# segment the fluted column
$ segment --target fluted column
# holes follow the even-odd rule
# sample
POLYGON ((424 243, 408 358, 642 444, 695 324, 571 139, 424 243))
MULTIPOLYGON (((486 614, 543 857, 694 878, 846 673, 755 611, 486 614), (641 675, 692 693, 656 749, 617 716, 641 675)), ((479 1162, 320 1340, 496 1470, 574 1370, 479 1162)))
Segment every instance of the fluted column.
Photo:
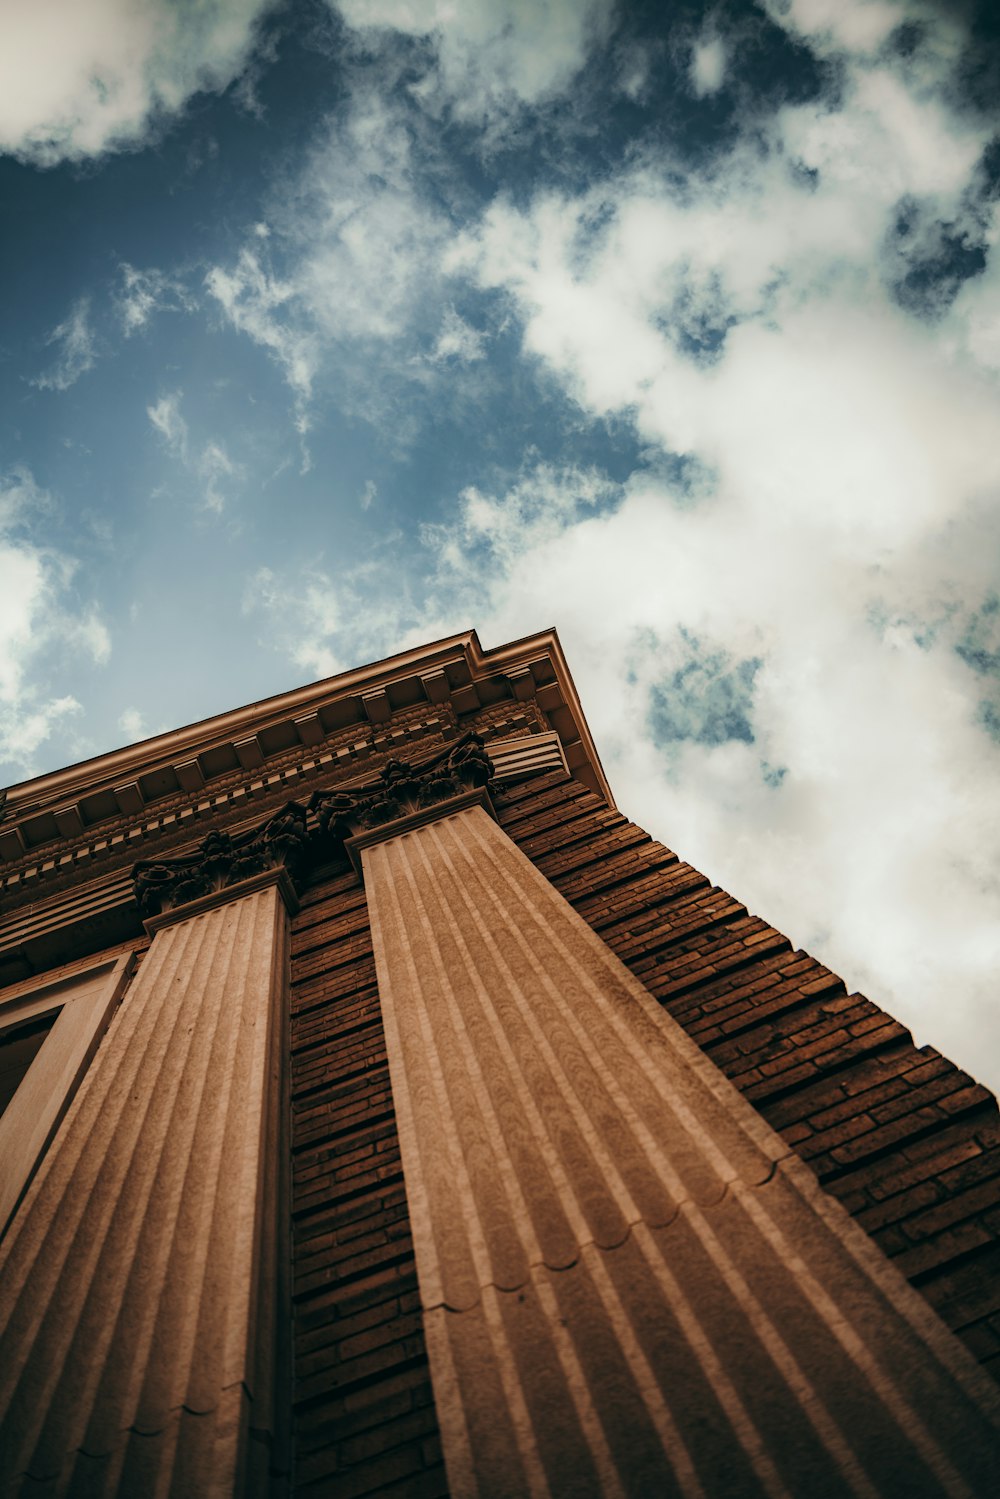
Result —
POLYGON ((4 1494, 235 1496, 266 1491, 273 1428, 273 1390, 283 1162, 283 1006, 287 988, 287 914, 275 871, 166 916, 0 1249, 0 1487, 4 1494))
POLYGON ((435 1394, 453 1497, 522 1495, 830 1496, 974 1495, 998 1492, 996 1391, 956 1341, 812 1176, 491 819, 471 795, 353 840, 363 865, 435 1394))

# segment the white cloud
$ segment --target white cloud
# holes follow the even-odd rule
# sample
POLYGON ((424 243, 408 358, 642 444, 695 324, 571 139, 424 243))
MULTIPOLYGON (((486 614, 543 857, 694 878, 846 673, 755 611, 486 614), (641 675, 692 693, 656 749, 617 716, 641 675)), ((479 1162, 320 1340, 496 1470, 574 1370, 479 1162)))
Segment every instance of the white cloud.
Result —
POLYGON ((105 665, 111 658, 111 635, 95 606, 73 621, 69 624, 64 633, 64 639, 68 640, 75 648, 82 649, 97 665, 105 665))
POLYGON ((261 615, 267 620, 273 641, 285 650, 306 680, 322 679, 345 669, 349 663, 330 645, 331 638, 338 635, 342 619, 337 590, 326 573, 316 566, 303 577, 292 582, 277 577, 271 569, 262 566, 248 581, 244 592, 243 611, 246 615, 261 615))
POLYGON ((53 504, 27 470, 17 469, 0 478, 0 763, 7 767, 7 776, 31 774, 35 753, 54 731, 82 708, 74 695, 51 691, 47 685, 53 656, 63 656, 68 649, 73 658, 104 664, 110 656, 110 635, 93 605, 78 613, 70 590, 76 563, 33 539, 36 529, 44 532, 53 504))
POLYGON ((120 716, 118 722, 118 728, 126 737, 126 743, 133 743, 142 739, 146 731, 144 718, 140 710, 134 707, 126 707, 120 716))
POLYGON ((851 0, 850 4, 841 0, 763 0, 764 6, 779 25, 809 40, 813 47, 826 52, 841 51, 867 56, 875 55, 897 28, 907 21, 926 20, 953 45, 961 34, 961 17, 949 18, 934 0, 851 0))
POLYGON ((362 511, 368 511, 374 503, 377 497, 377 486, 374 480, 368 479, 364 484, 359 501, 360 507, 362 511))
POLYGON ((271 352, 281 367, 289 384, 300 402, 305 403, 310 397, 316 362, 313 350, 315 339, 311 334, 297 331, 285 317, 285 311, 293 308, 297 290, 294 284, 271 275, 253 251, 243 250, 233 270, 213 266, 206 276, 206 288, 232 324, 271 352))
POLYGON ((293 200, 291 237, 298 240, 296 292, 310 324, 330 339, 394 341, 409 333, 427 295, 433 298, 439 275, 437 265, 453 228, 443 210, 431 203, 425 190, 435 166, 432 154, 417 151, 406 116, 359 82, 345 118, 334 123, 327 138, 316 146, 293 200))
MULTIPOLYGON (((434 189, 451 170, 446 160, 437 160, 436 148, 417 149, 406 113, 382 98, 375 79, 359 77, 342 115, 329 122, 280 205, 276 202, 266 243, 254 232, 232 266, 212 266, 204 283, 229 323, 271 353, 293 394, 294 421, 300 433, 308 432, 315 385, 320 378, 336 385, 338 404, 374 422, 392 405, 384 377, 388 374, 414 385, 431 378, 435 363, 475 360, 478 335, 448 308, 444 261, 454 228, 434 189), (273 271, 267 257, 281 255, 285 270, 273 271)), ((393 406, 390 422, 396 442, 405 438, 406 418, 393 406)))
POLYGON ((155 403, 147 408, 147 414, 154 428, 159 432, 169 453, 181 463, 198 483, 203 503, 209 511, 219 514, 226 508, 226 480, 240 481, 243 476, 242 467, 231 458, 224 443, 217 439, 210 439, 195 450, 190 440, 188 424, 181 411, 182 391, 175 391, 161 396, 155 403))
POLYGON ((195 91, 223 89, 244 68, 253 42, 255 24, 271 0, 202 0, 196 5, 181 5, 166 0, 4 0, 0 48, 0 150, 45 166, 138 144, 154 119, 178 112, 195 91))
POLYGON ((117 297, 117 308, 125 336, 129 337, 146 328, 154 315, 162 311, 191 310, 195 303, 180 281, 155 268, 141 271, 127 263, 120 265, 121 287, 117 297))
POLYGON ((692 51, 690 71, 691 83, 696 96, 703 97, 716 93, 722 86, 725 76, 728 49, 720 36, 710 36, 697 41, 692 51))
MULTIPOLYGON (((525 351, 578 402, 585 417, 630 421, 652 466, 619 490, 596 474, 541 466, 500 491, 466 488, 449 522, 424 530, 422 559, 407 558, 412 597, 395 594, 399 553, 357 578, 311 572, 307 638, 282 637, 302 665, 366 659, 475 621, 489 643, 557 622, 623 808, 909 1024, 994 1084, 1000 1083, 994 992, 1000 945, 1000 748, 984 731, 981 697, 997 685, 957 649, 997 584, 1000 454, 995 439, 1000 312, 995 251, 985 274, 913 317, 893 295, 903 252, 892 240, 900 200, 919 201, 931 224, 974 225, 966 191, 987 133, 948 103, 955 44, 951 21, 921 6, 928 30, 917 58, 892 61, 883 45, 907 7, 800 4, 773 12, 844 64, 840 97, 783 109, 697 175, 651 158, 578 196, 548 192, 518 205, 499 199, 446 256, 444 276, 502 296, 521 320, 525 351), (670 702, 670 725, 653 722, 664 699, 670 702)), ((272 627, 302 590, 299 580, 269 573, 254 602, 272 627)))
MULTIPOLYGON (((587 517, 543 506, 526 517, 524 487, 488 499, 467 493, 446 563, 467 601, 486 595, 475 615, 490 639, 508 638, 556 618, 624 808, 914 1027, 997 1085, 1000 1072, 993 994, 1000 947, 1000 748, 985 735, 979 709, 985 681, 954 650, 970 614, 995 587, 1000 458, 995 439, 998 311, 995 269, 932 306, 935 323, 908 316, 890 294, 895 262, 885 249, 901 197, 929 202, 932 220, 967 223, 965 193, 987 133, 946 103, 951 34, 916 68, 898 68, 877 53, 890 28, 889 9, 798 4, 791 13, 802 29, 858 51, 846 68, 843 101, 781 110, 762 149, 748 141, 678 192, 652 163, 582 197, 539 196, 526 210, 499 202, 454 254, 484 286, 516 298, 526 345, 593 416, 629 416, 650 449, 690 455, 711 478, 695 498, 663 481, 634 478, 620 507, 587 517), (748 666, 739 689, 753 728, 721 742, 683 727, 685 692, 706 712, 706 662, 748 666), (649 711, 664 683, 676 718, 658 745, 649 711), (700 678, 685 675, 691 637, 700 641, 700 678)), ((733 704, 733 676, 711 711, 733 704)))
POLYGON ((154 427, 161 435, 169 451, 175 456, 184 460, 187 456, 188 432, 187 424, 180 410, 182 391, 176 391, 161 396, 153 405, 147 407, 147 414, 154 427))
POLYGON ((445 308, 440 331, 431 357, 435 361, 452 360, 460 364, 472 363, 484 357, 484 340, 482 334, 461 318, 454 308, 445 308))
POLYGON ((223 480, 241 477, 241 471, 229 456, 223 444, 217 441, 211 441, 205 445, 196 463, 196 471, 204 486, 203 495, 206 507, 216 513, 221 513, 226 503, 223 480))
POLYGON ((32 380, 32 384, 41 389, 66 390, 95 364, 97 357, 96 338, 90 322, 90 300, 85 297, 78 300, 64 321, 55 327, 46 340, 46 345, 57 349, 56 362, 45 372, 32 380))
POLYGON ((592 47, 606 33, 612 8, 609 0, 553 0, 546 4, 531 4, 521 0, 466 0, 456 5, 450 0, 337 0, 336 7, 353 28, 381 29, 434 40, 437 50, 437 70, 415 87, 426 105, 447 104, 460 119, 483 125, 521 105, 540 103, 566 88, 584 64, 592 47))
MULTIPOLYGON (((1000 1079, 994 1000, 1000 924, 1000 746, 989 744, 977 722, 977 681, 944 638, 929 649, 905 622, 886 629, 872 619, 877 599, 918 597, 923 609, 956 583, 948 569, 933 566, 957 524, 948 518, 893 570, 874 561, 863 545, 849 546, 817 516, 812 527, 750 514, 735 498, 688 507, 684 495, 656 481, 632 481, 619 506, 578 504, 579 476, 544 472, 495 497, 466 491, 456 527, 424 538, 435 553, 427 611, 407 635, 413 642, 475 620, 487 644, 557 622, 606 765, 624 810, 888 1008, 914 1030, 920 1043, 931 1041, 995 1085, 1000 1079), (749 664, 740 689, 752 739, 737 725, 726 740, 710 723, 700 733, 675 673, 690 659, 700 671, 721 655, 730 667, 749 664), (655 687, 662 684, 675 719, 670 737, 658 743, 650 717, 655 687)), ((974 523, 957 550, 989 543, 974 523)))

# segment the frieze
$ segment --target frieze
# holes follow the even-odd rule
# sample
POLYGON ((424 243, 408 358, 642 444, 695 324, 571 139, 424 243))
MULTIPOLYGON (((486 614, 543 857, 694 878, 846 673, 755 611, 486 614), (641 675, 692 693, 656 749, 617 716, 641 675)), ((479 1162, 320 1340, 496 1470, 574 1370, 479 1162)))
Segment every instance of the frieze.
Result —
POLYGON ((481 788, 493 789, 494 768, 481 735, 472 731, 443 753, 417 767, 397 759, 391 759, 383 766, 375 783, 358 791, 316 790, 310 800, 310 808, 315 811, 320 834, 337 844, 360 832, 384 825, 416 811, 428 808, 469 790, 481 788))
MULTIPOLYGON (((226 772, 200 792, 177 793, 156 801, 156 816, 151 819, 149 806, 140 812, 102 821, 81 838, 64 838, 58 843, 27 851, 20 859, 3 861, 0 911, 12 912, 28 901, 38 900, 42 886, 46 897, 73 886, 79 879, 82 866, 93 863, 107 868, 128 866, 149 842, 170 846, 189 844, 198 821, 208 819, 215 825, 244 821, 254 801, 270 802, 291 789, 291 782, 305 778, 355 778, 361 769, 358 761, 367 757, 372 768, 403 741, 454 733, 450 712, 429 719, 415 707, 397 712, 388 731, 372 736, 362 756, 336 744, 348 731, 326 741, 332 747, 312 756, 304 753, 301 745, 270 758, 258 776, 251 779, 243 772, 226 772)), ((475 724, 492 736, 546 726, 534 703, 515 704, 507 702, 482 710, 475 724)))
POLYGON ((294 886, 312 865, 342 854, 345 839, 475 789, 493 787, 494 769, 481 736, 473 731, 440 754, 416 766, 394 758, 384 763, 375 781, 355 790, 316 790, 307 807, 292 801, 257 827, 237 834, 215 829, 204 838, 195 852, 178 858, 140 861, 132 868, 136 902, 143 917, 156 916, 239 883, 268 869, 285 868, 294 886))
MULTIPOLYGON (((357 778, 362 769, 357 757, 326 751, 318 756, 302 757, 301 746, 298 761, 279 771, 270 770, 225 790, 174 798, 161 806, 158 817, 149 821, 147 813, 114 822, 102 829, 100 838, 68 841, 69 852, 56 856, 47 848, 4 866, 0 910, 11 912, 28 900, 38 900, 38 882, 44 882, 46 896, 72 886, 79 879, 82 865, 92 860, 107 867, 120 863, 127 867, 141 850, 135 844, 154 840, 168 845, 189 844, 198 820, 210 819, 213 824, 243 822, 254 801, 270 801, 289 791, 293 782, 316 776, 339 781, 357 778)), ((366 748, 370 767, 381 762, 397 731, 378 737, 382 744, 366 748)), ((405 736, 413 740, 424 737, 415 723, 405 736)), ((439 718, 433 723, 437 734, 447 733, 447 724, 442 731, 439 718)))
POLYGON ((216 830, 209 833, 194 854, 173 860, 141 861, 134 866, 133 875, 136 902, 143 917, 155 916, 233 885, 270 869, 285 868, 294 882, 303 871, 308 855, 310 836, 307 826, 307 810, 300 804, 291 802, 257 829, 235 835, 216 830))
MULTIPOLYGON (((232 795, 233 790, 275 780, 304 766, 313 774, 337 766, 353 767, 356 762, 388 752, 391 746, 407 739, 416 740, 435 734, 457 732, 455 715, 449 704, 439 705, 429 717, 427 704, 397 710, 388 726, 374 733, 370 725, 356 723, 327 735, 320 745, 300 743, 268 755, 259 768, 249 772, 246 767, 236 766, 210 776, 200 787, 179 788, 146 803, 135 812, 107 814, 85 825, 83 840, 106 837, 119 830, 145 827, 195 805, 205 806, 232 795)), ((5 874, 52 856, 54 846, 79 843, 80 838, 53 837, 30 847, 19 857, 2 861, 5 874)), ((18 807, 18 825, 48 808, 39 803, 18 807)))

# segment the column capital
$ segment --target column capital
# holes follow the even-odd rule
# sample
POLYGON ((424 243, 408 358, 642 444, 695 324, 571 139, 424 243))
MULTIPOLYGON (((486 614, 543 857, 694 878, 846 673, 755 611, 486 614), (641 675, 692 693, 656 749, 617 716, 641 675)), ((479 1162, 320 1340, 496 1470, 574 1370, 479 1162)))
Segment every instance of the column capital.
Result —
POLYGON ((253 829, 238 834, 211 831, 192 854, 176 858, 138 861, 132 872, 136 902, 148 932, 168 924, 175 911, 187 915, 207 910, 275 881, 277 870, 284 876, 277 883, 289 910, 296 899, 296 885, 310 866, 333 854, 346 853, 360 873, 360 855, 354 840, 370 831, 393 826, 387 837, 467 805, 484 805, 493 815, 490 794, 496 772, 480 735, 470 732, 436 756, 415 766, 395 758, 386 761, 375 780, 355 790, 317 790, 307 806, 293 801, 253 829))
POLYGON ((294 898, 294 882, 306 862, 309 845, 306 807, 291 801, 256 829, 233 835, 223 831, 211 831, 192 855, 169 860, 141 861, 133 867, 134 894, 142 917, 162 925, 161 917, 182 907, 186 915, 196 903, 203 910, 274 881, 274 871, 285 873, 284 899, 294 898))
POLYGON ((361 836, 391 826, 390 837, 405 829, 396 825, 402 822, 415 827, 447 813, 439 809, 474 792, 467 805, 484 804, 492 812, 490 794, 495 778, 495 769, 480 735, 470 732, 437 756, 418 765, 392 758, 383 766, 376 781, 355 791, 315 791, 309 807, 316 812, 320 834, 342 845, 358 867, 353 849, 361 836))
POLYGON ((484 786, 464 791, 423 807, 419 807, 387 822, 369 828, 344 840, 344 848, 359 877, 363 878, 362 851, 380 843, 413 831, 429 823, 481 805, 496 822, 496 813, 489 790, 484 786))
POLYGON ((232 883, 224 885, 204 895, 174 906, 144 920, 143 927, 150 937, 167 927, 210 911, 221 905, 240 899, 275 885, 283 904, 291 917, 299 910, 298 895, 287 869, 279 865, 232 883))

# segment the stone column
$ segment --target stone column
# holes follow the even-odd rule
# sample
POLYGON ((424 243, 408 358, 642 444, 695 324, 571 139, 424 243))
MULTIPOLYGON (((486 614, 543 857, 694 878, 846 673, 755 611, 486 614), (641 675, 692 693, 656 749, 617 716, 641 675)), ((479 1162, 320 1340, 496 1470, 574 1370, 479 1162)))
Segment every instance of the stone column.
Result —
POLYGON ((0 1248, 0 1484, 4 1494, 233 1496, 267 1492, 274 1424, 274 1368, 282 1268, 284 1029, 288 951, 284 871, 272 870, 159 917, 151 947, 0 1248))
POLYGON ((863 1233, 493 821, 485 792, 471 792, 356 836, 348 846, 363 866, 436 1400, 453 1498, 535 1495, 723 1496, 969 1496, 1000 1492, 998 1401, 992 1384, 863 1233))

